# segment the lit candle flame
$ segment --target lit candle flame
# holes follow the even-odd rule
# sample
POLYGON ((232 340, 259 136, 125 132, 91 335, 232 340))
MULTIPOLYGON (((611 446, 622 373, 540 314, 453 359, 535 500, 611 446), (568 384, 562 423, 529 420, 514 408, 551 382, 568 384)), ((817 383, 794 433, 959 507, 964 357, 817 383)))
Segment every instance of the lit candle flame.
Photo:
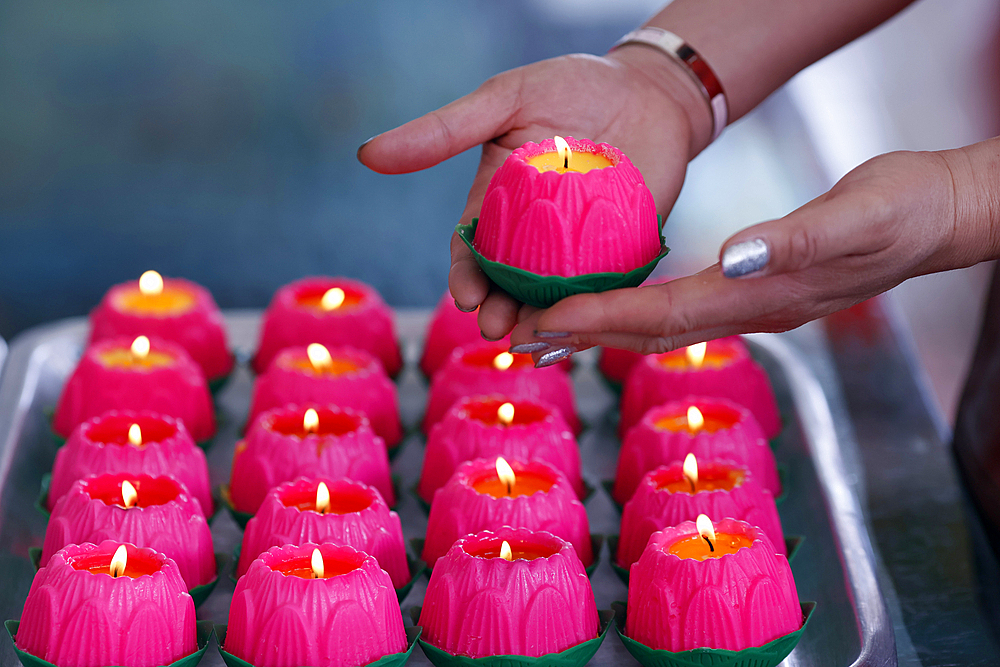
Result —
POLYGON ((137 491, 133 484, 126 480, 122 481, 122 497, 125 508, 130 508, 137 504, 137 491))
POLYGON ((140 334, 133 342, 130 347, 131 354, 138 359, 145 359, 150 351, 150 340, 145 336, 140 334))
POLYGON ((129 443, 135 446, 139 446, 142 445, 142 435, 140 425, 134 422, 129 428, 128 433, 128 439, 129 443))
POLYGON ((500 481, 506 485, 508 495, 510 495, 513 487, 516 482, 516 478, 513 470, 503 457, 498 456, 496 462, 496 470, 500 481))
POLYGON ((117 549, 111 561, 109 569, 111 575, 114 579, 124 574, 127 566, 127 551, 125 545, 121 544, 117 549))
POLYGON ((706 514, 701 514, 697 517, 696 524, 697 528, 700 535, 708 544, 710 552, 714 552, 714 541, 716 540, 716 536, 712 522, 706 514))
POLYGON ((161 294, 164 287, 164 283, 161 275, 157 272, 153 270, 147 270, 139 277, 139 289, 141 294, 147 296, 153 296, 161 294))
POLYGON ((319 419, 317 411, 312 408, 308 408, 305 412, 303 418, 303 430, 308 434, 317 432, 319 425, 319 419))
POLYGON ((702 342, 688 346, 685 350, 685 354, 688 361, 694 368, 700 368, 703 364, 707 349, 707 342, 702 342))
POLYGON ((493 362, 494 367, 498 370, 507 370, 513 363, 514 359, 513 355, 507 352, 503 352, 496 356, 493 362))
POLYGON ((499 420, 505 425, 509 426, 512 422, 514 417, 515 411, 513 404, 509 402, 505 402, 499 407, 497 412, 499 420))
POLYGON ((563 160, 563 169, 569 169, 570 160, 572 156, 572 152, 567 142, 563 137, 556 135, 554 138, 555 147, 560 156, 563 160))
POLYGON ((502 543, 500 551, 500 558, 508 561, 512 561, 513 557, 512 550, 508 542, 505 539, 502 543))
POLYGON ((327 486, 324 482, 320 481, 317 487, 316 498, 316 511, 324 515, 329 510, 330 502, 330 494, 327 486))
POLYGON ((321 305, 322 309, 329 311, 337 309, 344 303, 346 295, 343 289, 338 287, 334 287, 325 292, 321 300, 321 305))
POLYGON ((307 351, 307 355, 313 368, 317 370, 323 370, 332 366, 333 361, 328 349, 321 344, 317 343, 308 344, 307 351))
POLYGON ((692 405, 687 409, 687 417, 688 427, 691 432, 695 433, 701 429, 704 425, 704 418, 700 410, 696 406, 692 405))
POLYGON ((311 557, 311 566, 313 577, 318 579, 324 577, 325 570, 324 561, 321 553, 318 548, 314 548, 311 557))
POLYGON ((691 487, 692 493, 696 492, 696 487, 698 479, 698 467, 696 458, 693 453, 688 453, 683 462, 683 476, 689 483, 691 487))

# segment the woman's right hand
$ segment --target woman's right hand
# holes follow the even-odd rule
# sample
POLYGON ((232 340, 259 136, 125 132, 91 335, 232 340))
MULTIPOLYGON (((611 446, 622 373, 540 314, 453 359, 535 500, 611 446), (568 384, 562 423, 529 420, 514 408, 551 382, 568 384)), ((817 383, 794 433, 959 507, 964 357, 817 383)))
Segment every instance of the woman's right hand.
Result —
MULTIPOLYGON (((673 206, 683 183, 687 162, 710 142, 711 118, 706 102, 684 71, 664 54, 643 45, 627 45, 603 57, 579 54, 563 56, 511 70, 491 78, 471 94, 366 142, 357 152, 360 162, 380 173, 405 173, 427 168, 481 143, 483 154, 459 223, 467 224, 479 214, 486 188, 493 174, 512 151, 529 140, 537 142, 557 134, 609 143, 621 149, 642 172, 660 213, 665 216, 673 206)), ((451 240, 450 288, 458 306, 466 311, 480 307, 479 324, 485 338, 499 339, 512 330, 518 320, 520 304, 489 281, 456 233, 451 240)), ((523 317, 534 310, 525 309, 523 317)))

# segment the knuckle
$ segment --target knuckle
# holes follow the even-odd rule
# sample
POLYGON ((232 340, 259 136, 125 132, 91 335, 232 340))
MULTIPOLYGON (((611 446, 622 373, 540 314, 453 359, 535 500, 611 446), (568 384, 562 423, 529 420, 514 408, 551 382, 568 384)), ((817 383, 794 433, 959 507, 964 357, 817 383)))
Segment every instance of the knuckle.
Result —
POLYGON ((819 255, 820 243, 820 234, 812 227, 803 226, 795 229, 788 238, 786 251, 787 257, 788 269, 794 271, 806 268, 814 264, 819 255))

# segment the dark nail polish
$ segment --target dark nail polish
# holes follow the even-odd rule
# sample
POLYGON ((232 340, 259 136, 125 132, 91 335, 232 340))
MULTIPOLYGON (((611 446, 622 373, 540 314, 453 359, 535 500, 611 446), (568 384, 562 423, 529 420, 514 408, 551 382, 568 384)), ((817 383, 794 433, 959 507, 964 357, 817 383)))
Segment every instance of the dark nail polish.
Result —
POLYGON ((513 354, 528 354, 541 351, 546 350, 552 347, 550 344, 543 342, 531 342, 512 346, 509 351, 513 354))
POLYGON ((542 355, 538 360, 535 365, 536 368, 544 368, 558 363, 570 357, 574 351, 574 349, 570 347, 564 347, 553 350, 542 355))
POLYGON ((537 329, 534 333, 535 337, 547 339, 560 338, 568 338, 573 334, 570 332, 559 332, 537 331, 537 329))
POLYGON ((454 302, 457 309, 463 312, 468 313, 473 312, 478 309, 478 305, 473 307, 469 309, 464 308, 458 303, 457 298, 454 302))

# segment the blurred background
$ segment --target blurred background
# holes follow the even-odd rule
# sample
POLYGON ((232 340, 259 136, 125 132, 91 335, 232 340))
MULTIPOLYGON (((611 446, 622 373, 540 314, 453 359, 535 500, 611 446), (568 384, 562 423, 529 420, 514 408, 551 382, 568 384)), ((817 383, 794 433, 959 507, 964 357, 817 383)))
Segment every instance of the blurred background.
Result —
MULTIPOLYGON (((251 0, 196 0, 68 3, 36 0, 0 2, 0 335, 9 338, 34 324, 88 312, 111 284, 136 277, 147 268, 195 280, 209 287, 222 307, 263 307, 279 285, 307 274, 344 274, 370 282, 395 306, 431 306, 446 288, 449 236, 461 211, 479 151, 471 151, 423 173, 381 177, 360 166, 354 155, 361 141, 464 95, 496 72, 569 51, 601 53, 660 6, 659 0, 428 0, 406 3, 383 0, 276 3, 251 0)), ((893 149, 937 149, 965 144, 997 133, 997 3, 986 0, 923 0, 876 32, 812 67, 736 125, 692 164, 683 194, 665 230, 672 252, 660 269, 676 275, 714 263, 720 242, 742 226, 779 216, 819 194, 852 167, 873 155, 893 149)), ((976 327, 984 270, 918 280, 897 291, 943 412, 951 414, 976 327)))

